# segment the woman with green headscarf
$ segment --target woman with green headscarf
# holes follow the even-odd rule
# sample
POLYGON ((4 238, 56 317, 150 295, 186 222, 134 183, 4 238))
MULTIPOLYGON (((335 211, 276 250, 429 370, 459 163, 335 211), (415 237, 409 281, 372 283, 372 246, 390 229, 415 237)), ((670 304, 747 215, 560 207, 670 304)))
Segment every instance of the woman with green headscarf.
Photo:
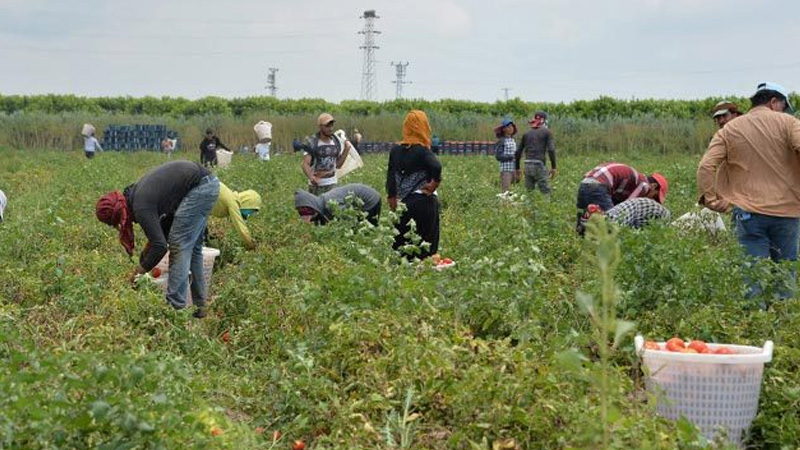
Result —
POLYGON ((419 256, 420 260, 438 252, 440 228, 439 223, 439 203, 436 191, 441 181, 441 164, 431 150, 431 129, 426 115, 423 111, 413 110, 406 115, 403 128, 403 140, 390 151, 386 184, 389 207, 394 211, 397 206, 398 200, 404 202, 407 208, 396 227, 399 233, 395 238, 394 249, 399 250, 410 242, 406 234, 410 229, 410 220, 414 220, 418 235, 430 245, 427 249, 421 248, 418 254, 405 253, 409 257, 419 256))

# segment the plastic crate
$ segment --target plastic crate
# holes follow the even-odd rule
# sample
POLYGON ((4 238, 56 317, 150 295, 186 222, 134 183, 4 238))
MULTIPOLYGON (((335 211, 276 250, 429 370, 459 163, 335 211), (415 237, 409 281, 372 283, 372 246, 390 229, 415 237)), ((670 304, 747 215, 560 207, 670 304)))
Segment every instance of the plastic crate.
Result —
MULTIPOLYGON (((207 297, 207 304, 210 300, 210 291, 211 281, 215 259, 220 255, 220 250, 209 247, 203 247, 203 274, 207 297)), ((155 284, 166 292, 169 274, 169 254, 168 252, 156 266, 161 270, 161 277, 154 279, 155 284)), ((190 284, 187 288, 187 305, 192 305, 191 290, 190 284)))
MULTIPOLYGON (((643 336, 635 336, 636 351, 646 368, 645 383, 648 391, 655 395, 657 412, 663 417, 675 420, 683 416, 697 426, 708 439, 713 439, 722 429, 727 434, 728 441, 740 447, 757 412, 764 365, 772 360, 773 342, 767 340, 763 348, 749 346, 720 344, 706 344, 712 350, 722 346, 730 348, 735 354, 727 355, 682 353, 663 350, 648 350, 644 348, 643 336)), ((664 348, 665 343, 659 343, 660 348, 664 348)))

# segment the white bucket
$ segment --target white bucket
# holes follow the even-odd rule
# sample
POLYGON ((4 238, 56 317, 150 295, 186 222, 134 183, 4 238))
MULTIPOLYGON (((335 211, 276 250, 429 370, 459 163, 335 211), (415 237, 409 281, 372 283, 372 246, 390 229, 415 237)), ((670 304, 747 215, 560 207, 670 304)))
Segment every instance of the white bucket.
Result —
MULTIPOLYGON (((220 250, 209 247, 203 247, 203 275, 207 298, 207 303, 210 299, 210 289, 214 263, 216 258, 220 255, 220 250)), ((167 253, 157 265, 158 268, 161 269, 161 276, 153 280, 157 286, 166 291, 168 283, 169 271, 169 253, 167 253)), ((191 305, 191 286, 187 287, 187 305, 191 305)))
POLYGON ((227 167, 231 163, 233 152, 230 152, 223 149, 219 149, 221 150, 217 150, 217 163, 218 167, 222 168, 227 167))
MULTIPOLYGON (((711 350, 724 346, 732 350, 735 354, 726 355, 685 353, 644 349, 644 337, 635 336, 636 351, 647 370, 645 380, 647 388, 657 399, 657 413, 663 417, 676 420, 683 416, 697 426, 708 439, 712 439, 723 429, 730 442, 740 447, 757 412, 764 365, 772 359, 773 342, 767 340, 763 348, 748 346, 720 344, 707 344, 711 350)), ((659 343, 660 348, 665 348, 665 343, 659 343)))
POLYGON ((87 137, 93 135, 96 131, 94 126, 88 123, 85 123, 82 128, 82 135, 87 137))
POLYGON ((254 130, 257 136, 259 142, 265 143, 272 140, 272 123, 264 121, 260 121, 254 126, 254 130))

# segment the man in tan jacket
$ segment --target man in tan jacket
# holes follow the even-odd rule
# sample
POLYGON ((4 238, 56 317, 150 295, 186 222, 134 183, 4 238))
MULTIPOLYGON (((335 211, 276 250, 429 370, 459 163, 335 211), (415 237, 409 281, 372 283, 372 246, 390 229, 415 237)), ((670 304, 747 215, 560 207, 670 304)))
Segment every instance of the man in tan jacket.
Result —
MULTIPOLYGON (((788 91, 778 84, 768 82, 759 84, 756 93, 751 97, 752 109, 746 114, 728 123, 715 134, 698 168, 697 177, 700 204, 720 213, 732 209, 738 239, 748 255, 757 258, 769 258, 774 261, 796 261, 798 256, 798 232, 800 225, 800 121, 791 115, 794 110, 789 100, 788 91)), ((779 289, 782 298, 791 296, 797 272, 792 269, 792 278, 779 289)), ((761 293, 760 286, 750 282, 748 298, 761 293)))

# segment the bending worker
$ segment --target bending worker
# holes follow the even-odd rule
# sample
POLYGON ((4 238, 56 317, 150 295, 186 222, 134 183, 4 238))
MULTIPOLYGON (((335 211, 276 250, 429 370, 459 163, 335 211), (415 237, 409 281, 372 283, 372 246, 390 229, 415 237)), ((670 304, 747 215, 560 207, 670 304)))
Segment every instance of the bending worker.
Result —
POLYGON ((211 211, 211 216, 222 218, 229 217, 236 231, 241 235, 247 249, 251 250, 255 249, 255 243, 245 222, 246 219, 260 210, 262 202, 261 196, 255 190, 249 190, 238 192, 232 190, 221 182, 219 196, 211 211))

